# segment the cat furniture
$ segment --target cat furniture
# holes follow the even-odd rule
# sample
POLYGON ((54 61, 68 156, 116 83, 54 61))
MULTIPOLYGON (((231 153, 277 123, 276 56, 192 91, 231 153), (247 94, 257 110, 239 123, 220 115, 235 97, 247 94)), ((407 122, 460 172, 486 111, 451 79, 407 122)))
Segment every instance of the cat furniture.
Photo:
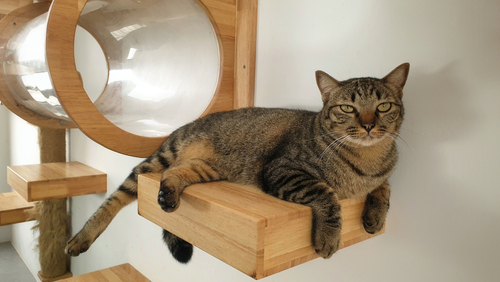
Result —
POLYGON ((12 12, 0 22, 3 52, 0 79, 0 98, 10 110, 33 124, 49 128, 78 128, 96 142, 112 150, 131 156, 146 157, 152 154, 175 128, 206 114, 253 105, 253 90, 255 51, 255 15, 250 14, 251 1, 238 1, 238 5, 215 0, 196 1, 168 0, 118 1, 82 0, 54 0, 51 5, 47 2, 28 5, 12 12), (96 50, 78 63, 78 54, 90 49, 96 50), (90 56, 93 61, 91 66, 85 65, 90 56))
MULTIPOLYGON (((10 13, 0 21, 0 62, 0 99, 13 112, 25 120, 42 128, 58 130, 78 128, 90 138, 108 149, 124 154, 139 157, 147 157, 153 153, 176 127, 213 112, 253 106, 257 0, 222 1, 218 0, 56 0, 24 6, 10 13), (87 49, 93 49, 93 69, 85 65, 87 58, 80 65, 78 56, 87 49)), ((283 202, 248 188, 229 183, 205 183, 186 188, 181 201, 197 202, 198 207, 185 204, 171 216, 166 214, 153 204, 159 187, 158 176, 144 175, 139 186, 139 214, 190 242, 256 279, 270 275, 317 257, 310 243, 311 213, 309 208, 283 202), (249 231, 242 237, 251 236, 240 241, 232 228, 203 226, 204 218, 222 214, 231 220, 249 223, 249 231), (243 211, 236 209, 230 202, 221 203, 197 193, 199 185, 209 187, 227 199, 240 200, 243 211), (256 202, 285 207, 272 213, 271 219, 248 210, 250 204, 256 202), (189 232, 196 229, 219 233, 212 246, 204 244, 201 234, 189 232), (223 247, 227 244, 247 249, 244 258, 234 258, 235 250, 223 247), (300 235, 284 243, 276 237, 300 229, 300 235), (181 228, 178 217, 197 219, 197 224, 181 228), (200 214, 200 207, 218 207, 200 214), (294 226, 293 230, 284 226, 294 226)), ((373 237, 364 232, 360 218, 364 201, 344 201, 343 208, 352 224, 345 224, 343 247, 373 237)))

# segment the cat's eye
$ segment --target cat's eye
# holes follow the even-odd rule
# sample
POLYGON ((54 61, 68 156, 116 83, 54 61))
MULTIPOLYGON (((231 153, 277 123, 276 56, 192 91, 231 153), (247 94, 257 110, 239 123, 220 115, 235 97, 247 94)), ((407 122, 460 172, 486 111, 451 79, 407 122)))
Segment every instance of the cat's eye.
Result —
POLYGON ((346 113, 350 113, 354 112, 354 108, 352 106, 346 105, 341 105, 340 107, 342 111, 344 111, 346 113))
POLYGON ((391 108, 391 103, 383 103, 381 104, 377 107, 377 110, 380 112, 386 112, 390 110, 391 108))

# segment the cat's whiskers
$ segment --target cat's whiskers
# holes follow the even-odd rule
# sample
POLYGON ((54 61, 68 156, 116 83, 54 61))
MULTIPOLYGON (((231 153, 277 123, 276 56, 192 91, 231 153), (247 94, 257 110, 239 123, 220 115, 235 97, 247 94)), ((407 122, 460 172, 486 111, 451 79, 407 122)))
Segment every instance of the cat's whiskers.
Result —
POLYGON ((332 131, 314 138, 305 140, 306 142, 308 141, 312 141, 323 137, 329 135, 336 133, 335 131, 332 131))
POLYGON ((408 129, 403 126, 399 128, 399 132, 401 133, 401 131, 405 131, 416 135, 421 135, 416 132, 408 129))
POLYGON ((337 143, 337 139, 336 139, 330 143, 325 149, 320 156, 320 160, 321 162, 325 154, 328 150, 329 148, 333 146, 337 143))
POLYGON ((409 142, 404 138, 401 132, 394 132, 389 135, 390 137, 391 138, 398 143, 404 144, 412 153, 416 153, 415 152, 413 148, 409 142))
POLYGON ((338 153, 338 149, 343 146, 345 146, 345 144, 349 142, 349 135, 345 135, 347 136, 343 137, 341 141, 334 147, 333 148, 330 153, 327 160, 326 159, 325 166, 327 166, 329 161, 331 157, 334 153, 336 150, 338 153))
POLYGON ((336 139, 329 144, 322 153, 320 157, 320 161, 322 161, 326 153, 330 150, 330 153, 326 161, 325 162, 325 168, 328 164, 328 162, 331 157, 335 151, 339 151, 337 150, 346 143, 349 136, 350 135, 345 135, 336 139))

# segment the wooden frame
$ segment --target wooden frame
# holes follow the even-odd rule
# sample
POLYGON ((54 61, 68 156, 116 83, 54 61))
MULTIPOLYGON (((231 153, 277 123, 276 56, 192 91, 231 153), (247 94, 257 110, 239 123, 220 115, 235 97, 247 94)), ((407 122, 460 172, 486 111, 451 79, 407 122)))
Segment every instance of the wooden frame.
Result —
POLYGON ((20 7, 21 7, 25 6, 34 2, 33 0, 10 0, 8 1, 2 1, 2 3, 0 3, 0 19, 12 11, 20 7))
MULTIPOLYGON (((17 101, 13 98, 15 94, 11 93, 11 91, 7 86, 4 76, 0 75, 0 99, 5 106, 11 111, 28 122, 41 127, 65 129, 70 128, 77 128, 76 124, 70 121, 61 122, 61 120, 42 116, 35 112, 17 103, 17 101)), ((50 2, 41 2, 43 3, 30 4, 19 8, 12 11, 0 20, 0 47, 6 44, 10 37, 27 22, 48 11, 50 6, 50 2)), ((0 64, 0 73, 4 73, 4 68, 3 64, 0 64)), ((0 48, 0 57, 3 57, 4 48, 0 48)))
MULTIPOLYGON (((87 136, 109 149, 128 155, 140 157, 148 157, 161 146, 166 137, 144 137, 132 134, 121 129, 109 121, 98 111, 85 92, 81 81, 76 70, 73 45, 76 26, 80 14, 88 0, 54 0, 48 17, 47 28, 47 63, 51 74, 53 85, 63 107, 70 117, 87 136)), ((212 20, 219 36, 222 53, 222 75, 219 82, 219 86, 212 101, 202 116, 215 112, 235 109, 236 108, 253 106, 253 93, 255 62, 256 10, 257 0, 224 1, 220 0, 199 0, 206 10, 208 15, 212 20)))
MULTIPOLYGON (((124 154, 139 157, 148 157, 161 146, 167 137, 145 137, 133 134, 118 127, 100 113, 88 96, 83 87, 83 83, 76 69, 74 54, 74 44, 75 32, 78 20, 87 0, 54 0, 50 8, 47 21, 46 50, 47 65, 54 89, 63 108, 73 122, 62 122, 56 119, 45 118, 17 104, 14 99, 1 93, 10 93, 7 87, 0 80, 0 98, 8 107, 12 111, 29 122, 42 127, 57 128, 73 128, 77 126, 90 138, 107 148, 124 154)), ((215 112, 253 106, 255 71, 255 55, 257 0, 196 0, 204 9, 211 20, 218 35, 221 54, 221 73, 218 86, 214 97, 202 116, 215 112)), ((21 16, 25 17, 43 14, 42 9, 48 9, 50 2, 25 6, 10 13, 0 23, 1 39, 7 40, 15 31, 7 28, 13 21, 21 16)))

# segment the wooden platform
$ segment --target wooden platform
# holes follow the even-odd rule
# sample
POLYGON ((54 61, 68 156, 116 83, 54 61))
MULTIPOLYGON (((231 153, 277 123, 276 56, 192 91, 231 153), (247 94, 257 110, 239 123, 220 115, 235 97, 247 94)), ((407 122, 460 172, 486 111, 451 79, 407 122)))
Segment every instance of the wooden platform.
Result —
POLYGON ((72 282, 97 282, 95 281, 104 282, 149 282, 149 280, 139 272, 132 266, 127 263, 121 265, 97 271, 78 276, 65 279, 57 281, 72 282))
POLYGON ((34 205, 34 203, 29 203, 21 196, 16 192, 10 192, 6 193, 0 194, 0 226, 18 223, 28 221, 27 216, 25 210, 32 208, 34 205))
MULTIPOLYGON (((226 182, 213 182, 188 186, 182 195, 180 207, 174 213, 165 213, 157 203, 161 174, 144 174, 139 176, 138 207, 140 215, 250 276, 259 279, 287 269, 318 257, 311 243, 312 212, 309 207, 283 201, 266 194, 255 188, 226 182)), ((364 203, 363 199, 350 199, 342 201, 343 221, 341 248, 346 247, 375 236, 365 232, 361 220, 364 203)))
POLYGON ((78 162, 64 162, 60 163, 48 163, 31 165, 11 166, 7 167, 7 182, 25 199, 29 202, 34 201, 63 198, 91 194, 103 193, 107 191, 107 175, 100 171, 78 162))
POLYGON ((49 277, 44 277, 41 272, 40 270, 37 274, 37 275, 41 282, 51 282, 60 281, 60 280, 68 278, 73 276, 71 272, 69 271, 61 275, 56 277, 52 277, 48 278, 49 277))

